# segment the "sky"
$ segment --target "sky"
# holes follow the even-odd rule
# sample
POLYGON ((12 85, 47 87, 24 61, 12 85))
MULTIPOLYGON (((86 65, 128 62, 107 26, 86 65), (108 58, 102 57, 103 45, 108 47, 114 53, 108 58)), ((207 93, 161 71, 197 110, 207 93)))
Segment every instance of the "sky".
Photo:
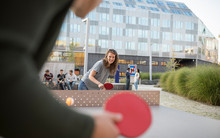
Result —
MULTIPOLYGON (((220 36, 220 0, 167 0, 170 1, 181 2, 185 4, 201 21, 205 24, 210 31, 219 41, 220 44, 220 37, 219 39, 218 36, 219 34, 220 36)), ((220 63, 220 45, 219 46, 219 60, 218 60, 220 63)))

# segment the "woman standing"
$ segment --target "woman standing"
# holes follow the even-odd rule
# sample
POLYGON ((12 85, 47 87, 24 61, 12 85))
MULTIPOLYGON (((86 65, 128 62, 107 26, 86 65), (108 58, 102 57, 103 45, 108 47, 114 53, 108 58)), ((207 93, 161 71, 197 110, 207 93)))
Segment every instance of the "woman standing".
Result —
POLYGON ((138 88, 139 81, 140 77, 139 69, 137 69, 135 75, 134 80, 135 84, 134 82, 135 88, 136 91, 138 88))
POLYGON ((117 52, 113 49, 109 49, 106 53, 104 58, 101 60, 96 62, 92 68, 85 74, 81 80, 79 85, 78 90, 97 90, 104 89, 105 91, 104 84, 110 74, 111 75, 113 76, 116 73, 118 65, 118 56, 117 52))

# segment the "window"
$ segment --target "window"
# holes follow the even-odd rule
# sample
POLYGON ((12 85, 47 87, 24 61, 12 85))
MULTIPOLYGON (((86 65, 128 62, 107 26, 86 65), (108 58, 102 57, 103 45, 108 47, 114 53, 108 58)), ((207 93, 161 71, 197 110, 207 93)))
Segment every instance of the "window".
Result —
POLYGON ((66 41, 66 37, 60 36, 56 39, 59 41, 66 41))
POLYGON ((123 15, 113 15, 113 22, 118 23, 123 23, 123 15))
POLYGON ((103 3, 107 4, 111 4, 110 3, 109 1, 103 1, 103 3))
POLYGON ((140 9, 147 10, 147 7, 145 6, 140 5, 138 6, 140 9))
POLYGON ((126 16, 126 23, 129 24, 136 24, 136 17, 130 16, 126 16))
POLYGON ((133 2, 135 0, 124 0, 128 2, 133 2))
POLYGON ((112 41, 112 48, 115 49, 122 49, 122 41, 112 41))
POLYGON ((143 2, 143 0, 134 0, 137 2, 143 2))
POLYGON ((99 29, 99 34, 106 35, 110 34, 109 33, 109 28, 104 26, 100 26, 99 29))
POLYGON ((183 13, 179 10, 176 10, 172 9, 171 12, 175 14, 181 14, 183 13))
POLYGON ((138 30, 138 37, 141 38, 147 38, 147 32, 148 34, 147 30, 138 30))
POLYGON ((164 27, 169 28, 170 26, 170 20, 163 20, 162 23, 162 27, 164 27))
POLYGON ((182 52, 183 50, 183 46, 179 45, 174 45, 173 48, 174 52, 182 52))
POLYGON ((106 22, 109 21, 109 14, 104 13, 100 13, 99 15, 100 19, 99 17, 100 21, 106 22))
POLYGON ((159 50, 159 44, 154 43, 153 45, 152 43, 152 51, 155 52, 159 52, 160 48, 159 50))
POLYGON ((147 27, 148 23, 148 19, 143 17, 139 17, 138 20, 138 24, 142 25, 146 25, 147 27))
POLYGON ((108 48, 108 40, 99 40, 99 42, 98 43, 101 48, 108 48))
POLYGON ((118 6, 122 6, 122 3, 116 2, 112 2, 114 6, 115 5, 118 6))
POLYGON ((180 41, 184 40, 183 39, 182 34, 180 33, 173 33, 173 40, 180 41))
POLYGON ((88 42, 88 46, 95 46, 95 39, 89 39, 88 42))
POLYGON ((179 21, 174 21, 173 27, 176 29, 182 29, 183 27, 183 22, 179 21))
POLYGON ((60 31, 63 32, 67 32, 67 24, 65 23, 63 23, 60 31))
POLYGON ((134 4, 125 4, 126 6, 127 7, 131 8, 135 8, 134 4))
POLYGON ((187 9, 187 6, 186 5, 182 3, 178 3, 178 7, 180 8, 187 9))
POLYGON ((145 51, 147 51, 148 47, 147 43, 141 42, 139 42, 138 45, 138 50, 145 51))
POLYGON ((125 49, 130 50, 135 50, 135 43, 133 42, 126 42, 126 46, 125 49))
POLYGON ((152 65, 154 66, 158 66, 159 64, 159 62, 157 61, 152 61, 152 65))
POLYGON ((159 39, 160 38, 159 33, 158 31, 151 31, 151 38, 154 39, 159 39))
POLYGON ((146 61, 140 60, 141 61, 137 61, 136 64, 143 65, 147 65, 146 61))
POLYGON ((185 51, 184 49, 185 53, 192 54, 194 49, 193 48, 192 46, 185 46, 185 51))
POLYGON ((91 11, 88 15, 88 18, 91 20, 96 20, 96 12, 94 10, 92 13, 91 11))
POLYGON ((161 62, 161 66, 166 66, 166 62, 162 61, 164 62, 161 62))
POLYGON ((189 16, 193 16, 192 12, 188 11, 183 11, 183 14, 189 16))
POLYGON ((162 52, 170 52, 170 46, 167 44, 162 44, 162 52))
POLYGON ((152 11, 159 11, 159 9, 158 8, 150 7, 148 8, 152 11))
POLYGON ((145 1, 149 4, 155 4, 154 0, 147 0, 145 1))
POLYGON ((132 37, 136 36, 135 35, 135 30, 133 29, 125 29, 125 36, 132 37))
POLYGON ((162 1, 158 1, 157 4, 160 6, 165 6, 165 5, 162 1))
POLYGON ((166 2, 169 7, 176 7, 175 3, 171 2, 166 2))
POLYGON ((109 1, 102 1, 104 2, 100 3, 99 7, 110 8, 110 4, 109 1))
POLYGON ((96 34, 96 26, 92 25, 90 25, 90 32, 88 33, 92 34, 96 34))
POLYGON ((119 59, 119 63, 124 64, 133 64, 134 63, 133 60, 129 60, 119 59))
POLYGON ((170 33, 168 32, 162 32, 162 39, 165 40, 170 40, 170 33))
POLYGON ((186 22, 185 24, 185 28, 188 30, 194 30, 194 23, 190 22, 186 22))
POLYGON ((115 36, 123 36, 123 29, 121 28, 112 28, 112 35, 115 36))
POLYGON ((113 4, 113 8, 116 9, 123 9, 122 4, 123 3, 116 2, 112 2, 113 4))
POLYGON ((169 13, 171 12, 167 9, 163 8, 160 9, 165 13, 169 13))
POLYGON ((70 27, 70 32, 80 32, 80 25, 76 24, 71 24, 70 27))
POLYGON ((76 37, 72 38, 70 38, 70 44, 72 44, 76 46, 79 46, 80 44, 80 38, 76 37))
POLYGON ((186 34, 185 37, 185 41, 192 42, 194 41, 194 35, 190 34, 186 34))
POLYGON ((153 19, 155 18, 151 19, 151 26, 157 27, 160 26, 160 20, 158 19, 153 19))

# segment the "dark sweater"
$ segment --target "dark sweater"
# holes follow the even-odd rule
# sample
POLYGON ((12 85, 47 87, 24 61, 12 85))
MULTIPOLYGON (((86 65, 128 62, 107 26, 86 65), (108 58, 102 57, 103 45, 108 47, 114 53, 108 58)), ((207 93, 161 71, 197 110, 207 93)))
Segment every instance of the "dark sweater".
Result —
POLYGON ((72 2, 71 0, 11 0, 7 1, 2 1, 0 5, 0 63, 1 65, 0 70, 1 74, 0 83, 0 136, 7 137, 26 137, 31 138, 35 137, 42 138, 44 137, 51 138, 57 137, 62 138, 68 137, 77 138, 87 138, 91 137, 94 125, 94 120, 89 116, 78 113, 70 109, 64 105, 59 104, 40 83, 38 76, 39 71, 46 60, 49 54, 52 49, 59 32, 61 26, 67 12, 72 2))

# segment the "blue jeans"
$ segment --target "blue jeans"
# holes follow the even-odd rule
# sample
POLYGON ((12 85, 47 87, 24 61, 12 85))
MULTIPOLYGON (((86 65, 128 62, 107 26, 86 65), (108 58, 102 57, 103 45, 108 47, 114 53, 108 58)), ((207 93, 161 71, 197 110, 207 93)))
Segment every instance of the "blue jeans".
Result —
POLYGON ((130 84, 130 80, 126 80, 126 88, 124 89, 129 90, 130 84))
POLYGON ((134 84, 135 86, 136 91, 138 88, 139 80, 136 80, 134 84))
POLYGON ((75 84, 75 82, 73 80, 72 82, 68 81, 67 80, 68 90, 73 90, 73 88, 75 84))
POLYGON ((88 90, 88 88, 87 88, 85 83, 81 80, 78 87, 78 90, 88 90))

